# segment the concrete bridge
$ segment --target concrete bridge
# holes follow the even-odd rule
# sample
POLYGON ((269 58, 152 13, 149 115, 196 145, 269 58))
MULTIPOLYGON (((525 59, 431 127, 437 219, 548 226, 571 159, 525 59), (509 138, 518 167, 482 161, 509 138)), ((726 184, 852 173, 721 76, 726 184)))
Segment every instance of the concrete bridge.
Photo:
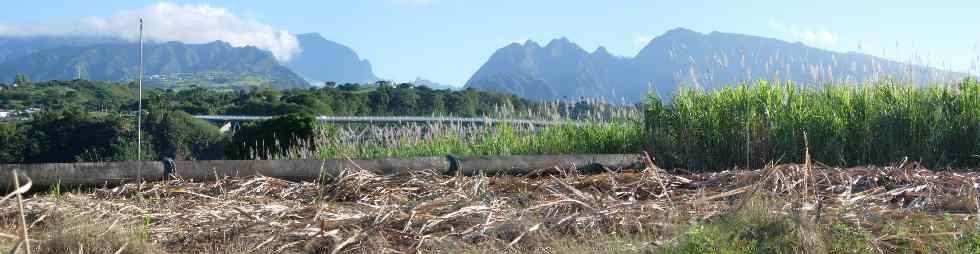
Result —
MULTIPOLYGON (((563 121, 552 121, 517 119, 498 119, 486 117, 474 117, 470 118, 462 117, 429 117, 407 116, 317 116, 317 120, 324 123, 345 124, 391 125, 408 124, 447 124, 470 125, 518 125, 529 126, 536 131, 541 127, 562 124, 579 124, 575 122, 563 121)), ((253 116, 231 115, 197 115, 196 118, 208 121, 218 125, 222 133, 230 134, 236 132, 240 129, 243 122, 264 120, 273 118, 277 116, 253 116)))
MULTIPOLYGON (((321 122, 336 123, 354 123, 377 124, 394 124, 417 123, 427 124, 432 123, 457 124, 475 124, 479 125, 498 124, 528 125, 541 126, 555 125, 565 123, 561 121, 552 121, 517 119, 498 119, 486 117, 474 117, 470 118, 462 117, 429 117, 407 116, 319 116, 315 118, 321 122)), ((276 117, 274 116, 251 116, 229 115, 198 115, 194 118, 215 122, 240 122, 264 120, 276 117)))

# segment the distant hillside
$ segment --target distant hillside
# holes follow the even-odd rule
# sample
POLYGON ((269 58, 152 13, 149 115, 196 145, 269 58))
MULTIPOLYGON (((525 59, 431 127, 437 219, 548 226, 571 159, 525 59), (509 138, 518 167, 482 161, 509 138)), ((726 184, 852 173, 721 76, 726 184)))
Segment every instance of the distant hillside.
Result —
POLYGON ((339 84, 350 83, 373 83, 380 80, 373 72, 370 63, 366 60, 360 58, 353 50, 348 47, 326 39, 315 33, 299 34, 298 37, 302 52, 285 64, 287 66, 305 79, 326 82, 331 81, 339 84))
MULTIPOLYGON (((287 68, 279 64, 269 52, 253 47, 234 47, 224 42, 214 42, 206 44, 186 44, 174 42, 160 44, 150 43, 144 45, 144 73, 147 77, 156 75, 161 86, 191 81, 195 85, 248 86, 260 85, 283 89, 309 87, 308 83, 287 68), (195 79, 172 78, 182 77, 195 79)), ((78 78, 96 80, 132 80, 138 76, 139 57, 137 43, 109 43, 80 46, 64 46, 40 51, 0 63, 0 77, 13 77, 17 74, 25 74, 32 80, 38 81, 51 80, 70 80, 78 78)))
POLYGON ((717 88, 759 78, 787 80, 804 83, 823 83, 842 80, 863 81, 878 77, 889 76, 920 82, 937 81, 940 77, 955 78, 962 75, 916 66, 912 66, 864 54, 834 52, 769 38, 717 32, 703 34, 679 27, 654 39, 633 58, 613 56, 603 46, 590 53, 565 38, 553 40, 543 47, 532 41, 511 44, 496 51, 482 67, 471 77, 465 86, 479 89, 506 92, 536 100, 575 99, 582 97, 603 98, 614 101, 625 100, 631 102, 638 102, 651 90, 663 95, 673 94, 679 86, 717 88))
POLYGON ((539 100, 568 98, 573 99, 581 96, 606 95, 615 89, 614 81, 608 80, 610 68, 622 60, 610 55, 602 48, 591 54, 565 38, 550 41, 544 48, 533 41, 528 41, 523 44, 514 43, 494 53, 486 64, 481 67, 466 84, 467 87, 505 92, 539 100))
MULTIPOLYGON (((310 33, 297 35, 302 51, 285 64, 288 70, 301 77, 302 81, 283 70, 263 70, 271 63, 264 57, 256 57, 255 49, 245 49, 234 52, 221 52, 222 56, 227 57, 224 61, 211 58, 217 50, 207 48, 205 56, 180 56, 186 52, 201 52, 198 45, 183 45, 186 49, 173 48, 175 42, 161 44, 175 50, 165 49, 161 50, 174 58, 149 61, 151 47, 158 44, 147 44, 147 75, 163 75, 155 84, 171 86, 195 85, 236 87, 241 86, 251 86, 276 80, 274 86, 284 88, 306 86, 306 80, 313 81, 342 83, 373 83, 380 80, 373 72, 370 63, 348 47, 325 39, 318 34, 310 33), (222 62, 220 67, 208 68, 198 68, 215 61, 222 62), (160 65, 160 73, 150 68, 151 62, 160 65), (245 64, 257 65, 257 68, 245 68, 245 64), (182 72, 170 72, 178 68, 182 72), (235 60, 242 65, 235 66, 235 60), (239 57, 237 53, 245 54, 239 57)), ((135 43, 118 38, 74 36, 33 36, 29 37, 0 37, 0 66, 19 66, 26 64, 36 67, 44 65, 45 70, 33 70, 29 67, 17 68, 0 68, 0 80, 10 79, 7 71, 16 71, 28 74, 34 80, 47 80, 79 77, 79 72, 88 73, 84 78, 116 80, 133 74, 123 66, 115 67, 114 64, 128 62, 128 59, 98 59, 109 56, 114 48, 132 47, 135 53, 135 43), (81 65, 61 66, 46 61, 62 61, 67 60, 74 62, 87 62, 81 65), (99 73, 93 73, 90 66, 106 63, 112 70, 103 70, 99 73), (41 57, 46 59, 20 59, 41 57)), ((115 57, 111 58, 126 58, 131 56, 115 57)))
POLYGON ((28 37, 0 37, 0 62, 4 62, 10 60, 26 56, 43 50, 56 49, 54 48, 73 46, 86 46, 98 44, 117 43, 124 43, 125 41, 121 39, 104 37, 59 36, 32 36, 28 37))

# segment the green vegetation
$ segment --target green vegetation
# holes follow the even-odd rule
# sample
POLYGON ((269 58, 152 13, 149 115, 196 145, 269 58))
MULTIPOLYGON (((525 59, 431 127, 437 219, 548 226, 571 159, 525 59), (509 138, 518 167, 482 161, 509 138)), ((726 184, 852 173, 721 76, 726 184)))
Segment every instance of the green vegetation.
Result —
POLYGON ((16 87, 3 86, 0 90, 0 109, 15 110, 22 110, 28 108, 38 108, 53 111, 64 110, 71 107, 79 107, 88 111, 118 111, 126 109, 135 110, 136 97, 137 93, 135 84, 121 84, 97 81, 74 80, 76 81, 52 81, 36 83, 20 84, 16 87))
POLYGON ((181 90, 185 89, 198 87, 221 92, 229 92, 261 88, 275 88, 269 84, 274 84, 277 82, 271 78, 273 77, 248 73, 220 72, 215 71, 211 72, 197 73, 179 75, 168 75, 167 79, 161 78, 159 74, 156 79, 144 80, 144 86, 166 90, 167 89, 181 90))
POLYGON ((22 85, 30 83, 29 82, 29 80, 27 76, 23 74, 16 74, 14 80, 14 84, 22 85))
POLYGON ((478 155, 572 154, 595 153, 636 153, 642 150, 642 140, 636 138, 641 136, 642 128, 640 124, 623 122, 603 124, 575 124, 570 123, 536 129, 528 126, 513 126, 507 125, 470 127, 454 125, 422 126, 407 126, 391 128, 377 128, 367 131, 369 136, 358 136, 360 132, 355 131, 335 130, 323 131, 313 142, 317 149, 312 154, 303 149, 292 151, 289 157, 300 157, 311 154, 320 158, 365 158, 427 156, 452 154, 461 156, 478 155))
MULTIPOLYGON (((259 87, 231 92, 202 87, 192 86, 177 90, 169 89, 144 88, 144 106, 151 112, 159 109, 183 111, 194 115, 209 114, 254 115, 279 115, 300 112, 322 115, 351 116, 394 116, 445 115, 472 117, 496 114, 499 107, 508 107, 516 113, 526 114, 543 110, 545 105, 506 94, 468 90, 463 91, 437 90, 405 83, 396 85, 386 82, 370 85, 346 84, 307 89, 279 90, 259 87)), ((76 107, 89 111, 125 113, 136 111, 137 87, 135 83, 120 83, 80 80, 67 81, 51 81, 10 87, 4 86, 0 91, 0 109, 20 110, 30 108, 53 111, 76 107)))
MULTIPOLYGON (((645 106, 645 117, 630 113, 630 108, 618 108, 595 102, 561 103, 537 103, 502 94, 474 91, 437 90, 405 84, 378 83, 373 85, 331 84, 321 88, 282 91, 267 89, 231 92, 222 92, 201 88, 146 91, 147 124, 145 136, 150 143, 147 158, 170 157, 188 159, 217 158, 361 158, 397 156, 592 153, 632 153, 648 150, 660 167, 711 170, 739 167, 757 168, 771 162, 802 162, 805 148, 809 147, 814 160, 833 165, 887 164, 905 158, 933 167, 980 166, 980 84, 969 78, 954 86, 917 87, 888 83, 863 86, 841 85, 810 87, 763 81, 716 90, 683 90, 668 101, 652 96, 645 106), (423 115, 488 116, 558 120, 583 119, 604 119, 597 122, 574 122, 550 127, 510 126, 409 125, 395 126, 318 126, 309 116, 314 114, 348 116, 389 115, 423 115), (307 116, 292 115, 262 123, 247 124, 230 139, 222 137, 213 126, 189 117, 196 114, 285 115, 297 112, 307 116)), ((119 160, 132 157, 132 118, 124 116, 135 108, 134 86, 79 80, 67 82, 47 82, 0 89, 0 107, 15 108, 39 107, 45 110, 28 123, 0 124, 0 141, 10 144, 0 149, 0 160, 8 162, 119 160)))
MULTIPOLYGON (((436 115, 469 117, 486 116, 551 120, 568 120, 639 119, 635 111, 595 102, 559 103, 538 103, 503 94, 468 90, 463 91, 435 90, 422 86, 381 82, 372 85, 328 84, 323 88, 284 91, 257 88, 249 91, 224 92, 199 87, 183 90, 144 89, 144 158, 209 159, 232 158, 236 159, 365 157, 439 155, 449 154, 468 155, 631 152, 641 151, 640 124, 572 124, 543 128, 504 126, 479 127, 452 125, 426 126, 319 126, 313 119, 313 114, 351 116, 401 116, 436 115), (256 115, 280 115, 284 117, 261 122, 247 123, 230 138, 223 136, 215 126, 191 116, 203 114, 256 115), (369 139, 362 133, 372 133, 369 139)), ((0 89, 0 108, 20 110, 31 108, 41 109, 30 121, 0 124, 0 140, 9 145, 0 148, 0 163, 135 160, 135 133, 136 85, 76 80, 44 82, 0 89)))
POLYGON ((16 124, 10 123, 0 123, 0 143, 5 144, 0 147, 0 162, 8 162, 19 161, 22 157, 25 144, 23 143, 25 140, 21 135, 16 124))
POLYGON ((737 210, 694 224, 677 238, 677 243, 660 249, 664 253, 860 253, 978 253, 980 249, 980 232, 973 224, 949 219, 939 219, 927 213, 905 213, 902 218, 891 218, 879 216, 868 216, 862 226, 858 226, 854 223, 841 218, 831 217, 830 221, 815 222, 806 216, 777 213, 783 203, 755 198, 737 210))
MULTIPOLYGON (((62 111, 45 111, 35 114, 33 119, 29 122, 0 124, 0 140, 6 144, 0 148, 0 163, 23 163, 136 160, 135 148, 136 138, 135 118, 105 113, 91 113, 74 108, 62 111)), ((225 141, 216 127, 202 120, 196 119, 184 112, 164 111, 157 111, 148 115, 144 123, 143 148, 142 158, 153 160, 168 157, 184 159, 211 158, 219 158, 225 141)))
POLYGON ((110 160, 133 160, 137 157, 132 151, 135 133, 134 122, 117 116, 89 113, 72 109, 64 111, 37 113, 33 120, 22 126, 18 126, 18 133, 12 138, 24 138, 14 142, 25 144, 22 151, 22 161, 31 163, 46 162, 101 161, 110 160))
MULTIPOLYGON (((75 45, 67 47, 57 46, 27 46, 35 48, 36 52, 18 52, 17 54, 31 53, 27 57, 8 58, 0 64, 0 74, 5 80, 20 74, 36 81, 82 79, 119 81, 124 80, 135 80, 140 73, 140 69, 133 67, 138 63, 143 62, 144 85, 162 87, 195 84, 218 88, 236 85, 246 86, 257 85, 279 89, 306 88, 310 85, 301 77, 287 68, 279 64, 275 57, 268 52, 254 47, 233 47, 227 43, 217 41, 205 44, 186 44, 173 42, 161 43, 145 43, 142 57, 134 48, 136 44, 115 42, 98 43, 84 42, 70 43, 75 45)), ((5 45, 6 51, 19 51, 18 46, 5 45)))
POLYGON ((38 242, 32 249, 32 253, 166 253, 158 247, 147 241, 143 237, 144 232, 139 229, 122 228, 117 226, 118 222, 106 221, 102 218, 97 218, 90 216, 67 215, 54 212, 46 217, 45 225, 36 228, 33 236, 38 242))
POLYGON ((228 158, 241 159, 250 159, 254 158, 269 159, 266 155, 278 153, 278 151, 290 151, 294 146, 308 144, 308 140, 312 138, 316 131, 316 120, 312 115, 299 113, 294 113, 256 123, 252 123, 242 127, 235 135, 225 151, 228 158))
POLYGON ((689 230, 681 235, 677 245, 666 248, 665 252, 672 253, 827 253, 824 237, 818 228, 803 217, 780 214, 778 204, 772 201, 757 198, 749 200, 738 210, 717 217, 708 222, 695 223, 689 230))
POLYGON ((652 95, 646 109, 646 117, 648 148, 661 166, 709 170, 739 166, 756 168, 770 162, 802 162, 807 141, 814 160, 833 165, 887 164, 905 158, 936 167, 980 165, 980 95, 980 86, 975 79, 968 79, 955 86, 939 86, 917 87, 888 83, 863 86, 829 86, 814 88, 761 81, 751 85, 745 84, 713 91, 683 90, 668 103, 652 95))
POLYGON ((217 127, 205 121, 193 118, 190 114, 180 111, 169 111, 162 110, 150 112, 145 119, 145 131, 152 139, 152 149, 162 157, 167 157, 181 160, 188 159, 216 159, 221 158, 223 146, 225 141, 217 127))

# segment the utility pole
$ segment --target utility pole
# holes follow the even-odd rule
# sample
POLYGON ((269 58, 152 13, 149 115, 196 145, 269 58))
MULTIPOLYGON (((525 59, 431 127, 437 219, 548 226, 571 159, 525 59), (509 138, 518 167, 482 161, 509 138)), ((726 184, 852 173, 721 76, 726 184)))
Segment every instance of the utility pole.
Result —
POLYGON ((138 181, 142 182, 142 176, 141 171, 142 167, 141 152, 141 129, 142 107, 142 88, 143 66, 143 21, 141 17, 139 20, 139 65, 138 88, 138 96, 137 129, 138 127, 137 136, 138 141, 137 144, 137 151, 138 173, 138 181))

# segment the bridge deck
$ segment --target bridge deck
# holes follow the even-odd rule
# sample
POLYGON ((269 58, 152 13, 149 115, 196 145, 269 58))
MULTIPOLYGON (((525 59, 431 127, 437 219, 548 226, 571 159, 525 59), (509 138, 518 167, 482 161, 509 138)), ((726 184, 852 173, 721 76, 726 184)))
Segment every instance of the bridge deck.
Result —
MULTIPOLYGON (((560 121, 550 121, 519 119, 497 119, 485 117, 474 117, 470 118, 462 117, 428 117, 406 116, 384 116, 380 117, 364 116, 318 116, 316 119, 322 122, 345 123, 445 123, 468 124, 517 124, 536 125, 540 126, 545 125, 554 125, 564 123, 560 121)), ((212 121, 253 121, 270 119, 275 116, 243 116, 221 115, 199 115, 194 118, 212 121)))

